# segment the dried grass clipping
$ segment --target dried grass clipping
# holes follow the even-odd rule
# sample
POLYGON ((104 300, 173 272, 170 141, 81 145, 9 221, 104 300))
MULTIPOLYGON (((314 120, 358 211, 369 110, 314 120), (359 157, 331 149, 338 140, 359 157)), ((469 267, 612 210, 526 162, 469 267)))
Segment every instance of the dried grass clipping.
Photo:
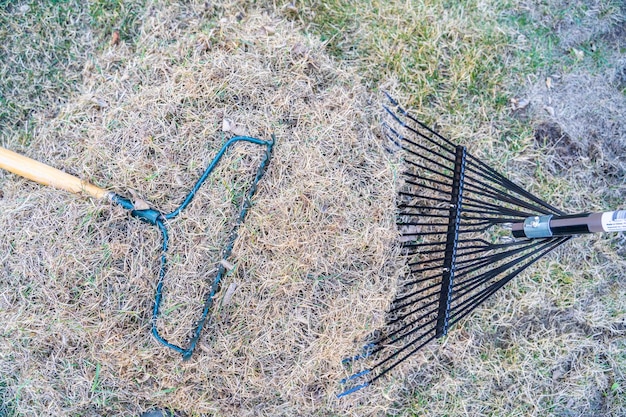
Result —
MULTIPOLYGON (((149 332, 160 239, 156 230, 129 217, 123 210, 28 182, 1 172, 2 197, 0 209, 0 373, 20 381, 20 409, 25 413, 59 415, 127 415, 155 407, 219 415, 315 415, 381 412, 390 404, 389 389, 382 384, 341 403, 334 399, 342 373, 340 359, 353 353, 367 333, 381 325, 395 271, 392 251, 394 235, 393 174, 373 130, 371 99, 354 74, 343 70, 320 52, 322 46, 299 35, 288 23, 253 14, 241 21, 224 19, 208 39, 192 22, 183 35, 161 25, 176 8, 172 6, 150 12, 135 50, 122 42, 109 47, 85 73, 83 89, 57 117, 46 121, 27 150, 11 142, 8 146, 116 192, 129 196, 131 188, 163 212, 175 207, 215 153, 234 130, 267 139, 276 134, 275 154, 235 247, 220 299, 232 282, 237 284, 225 303, 218 303, 194 357, 188 362, 154 342, 149 332)), ((173 341, 184 342, 195 319, 240 202, 262 154, 252 146, 243 145, 230 152, 184 215, 172 222, 171 259, 160 330, 173 341)))

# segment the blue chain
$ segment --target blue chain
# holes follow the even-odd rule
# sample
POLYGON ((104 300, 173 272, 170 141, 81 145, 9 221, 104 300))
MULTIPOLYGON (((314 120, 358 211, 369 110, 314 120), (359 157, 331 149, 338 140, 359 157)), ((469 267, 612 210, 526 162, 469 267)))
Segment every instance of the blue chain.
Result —
POLYGON ((238 236, 238 229, 244 221, 248 211, 252 204, 251 200, 256 192, 258 184, 265 172, 269 163, 276 138, 272 134, 272 141, 266 141, 252 137, 240 136, 235 137, 226 142, 179 206, 170 213, 164 214, 155 209, 135 210, 133 203, 128 199, 115 194, 110 195, 111 200, 130 211, 133 216, 158 227, 162 235, 162 252, 160 258, 159 278, 156 290, 152 318, 152 334, 158 342, 182 354, 184 360, 189 360, 197 344, 203 329, 208 319, 209 312, 213 304, 214 297, 220 287, 221 282, 226 270, 224 262, 220 262, 218 270, 206 296, 201 317, 196 323, 190 342, 186 348, 171 343, 161 336, 157 328, 157 321, 163 294, 164 281, 167 268, 167 260, 166 256, 169 239, 168 232, 164 221, 172 219, 179 215, 191 202, 199 189, 213 171, 228 148, 237 142, 242 141, 266 147, 264 158, 261 162, 247 194, 244 198, 240 212, 222 254, 222 260, 227 260, 230 256, 235 242, 238 236))

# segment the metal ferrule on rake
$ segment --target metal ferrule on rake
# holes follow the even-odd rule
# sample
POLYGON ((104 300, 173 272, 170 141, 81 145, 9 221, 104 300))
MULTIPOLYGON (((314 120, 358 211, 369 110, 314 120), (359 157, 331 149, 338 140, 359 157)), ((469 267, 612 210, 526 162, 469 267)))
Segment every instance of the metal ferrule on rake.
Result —
POLYGON ((626 230, 626 210, 621 210, 599 213, 585 213, 574 215, 553 215, 531 216, 527 218, 522 222, 512 223, 512 235, 517 238, 548 238, 554 236, 568 236, 600 232, 617 232, 626 230))

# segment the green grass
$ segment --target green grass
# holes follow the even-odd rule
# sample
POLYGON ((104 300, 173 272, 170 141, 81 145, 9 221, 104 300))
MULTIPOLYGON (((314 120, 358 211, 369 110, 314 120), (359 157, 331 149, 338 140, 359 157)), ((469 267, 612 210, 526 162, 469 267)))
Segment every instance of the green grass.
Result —
POLYGON ((85 64, 95 52, 109 46, 112 31, 118 31, 122 41, 132 43, 138 34, 140 18, 145 8, 143 1, 126 2, 101 0, 87 3, 79 0, 55 0, 46 2, 36 1, 24 2, 0 1, 0 39, 2 43, 0 50, 0 127, 0 143, 16 138, 23 145, 28 145, 40 119, 53 117, 82 80, 82 70, 85 64))
POLYGON ((0 379, 0 417, 11 417, 18 416, 17 409, 17 397, 11 394, 8 387, 15 385, 12 383, 8 383, 5 379, 0 379))
POLYGON ((141 18, 145 10, 145 1, 141 0, 124 1, 122 0, 101 0, 90 2, 89 7, 90 25, 95 31, 100 44, 104 44, 111 39, 113 32, 118 31, 121 41, 133 43, 138 35, 140 30, 141 18))
POLYGON ((509 103, 514 94, 514 83, 541 67, 552 65, 540 45, 522 56, 514 46, 517 33, 508 16, 515 3, 507 1, 444 1, 424 0, 412 2, 394 1, 367 1, 335 0, 321 4, 306 0, 302 14, 310 17, 310 29, 326 42, 328 51, 342 61, 358 67, 368 87, 376 91, 385 80, 395 79, 406 95, 402 104, 413 109, 428 124, 441 123, 443 134, 476 148, 492 150, 485 160, 501 166, 525 145, 532 133, 528 126, 509 117, 509 103), (489 146, 481 146, 475 135, 486 125, 490 125, 489 146))
POLYGON ((447 112, 469 112, 472 107, 488 104, 499 110, 509 102, 500 86, 504 76, 503 70, 508 38, 494 21, 483 16, 486 11, 494 17, 506 4, 493 3, 486 7, 479 1, 450 2, 432 1, 420 1, 408 3, 399 1, 373 1, 359 2, 347 0, 320 3, 314 2, 305 2, 305 15, 311 16, 312 29, 327 45, 327 50, 336 57, 359 66, 368 84, 375 88, 381 80, 396 76, 399 83, 411 96, 410 106, 436 106, 447 112))
POLYGON ((611 64, 610 55, 614 53, 612 44, 601 36, 593 36, 589 39, 585 38, 578 40, 579 33, 573 30, 568 34, 568 29, 575 28, 593 33, 598 29, 593 27, 594 22, 590 20, 589 16, 596 16, 601 21, 611 21, 618 18, 621 6, 619 1, 606 1, 592 9, 584 2, 573 2, 562 7, 551 7, 547 5, 538 6, 533 12, 522 8, 514 8, 503 14, 503 22, 518 31, 525 46, 514 51, 517 64, 513 68, 523 74, 543 72, 547 74, 563 72, 571 72, 582 69, 589 70, 593 73, 599 73, 611 64))

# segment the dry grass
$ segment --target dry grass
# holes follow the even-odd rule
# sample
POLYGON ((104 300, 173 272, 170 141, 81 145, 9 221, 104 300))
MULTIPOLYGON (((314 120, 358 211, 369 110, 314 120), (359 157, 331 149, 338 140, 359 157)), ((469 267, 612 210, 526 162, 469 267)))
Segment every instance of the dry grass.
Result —
MULTIPOLYGON (((15 4, 3 9, 0 18, 23 23, 1 33, 6 42, 0 58, 23 52, 23 61, 2 60, 1 99, 15 104, 24 93, 23 108, 11 106, 0 117, 1 144, 125 195, 132 188, 164 211, 173 208, 229 135, 221 131, 223 118, 233 119, 247 134, 264 138, 277 134, 275 154, 235 248, 232 261, 236 266, 223 285, 238 284, 231 301, 223 304, 223 289, 195 356, 188 362, 157 344, 148 334, 160 241, 157 232, 114 207, 33 184, 1 171, 0 183, 0 415, 135 415, 153 407, 171 408, 193 415, 538 415, 624 415, 626 380, 623 238, 603 236, 579 239, 577 244, 556 253, 510 285, 448 335, 376 385, 338 402, 335 398, 343 372, 339 360, 356 352, 365 336, 381 324, 398 269, 393 243, 395 165, 384 154, 377 132, 378 99, 363 86, 385 85, 447 134, 544 197, 573 210, 607 210, 623 200, 623 176, 600 177, 604 169, 623 169, 622 142, 610 140, 623 131, 623 95, 614 95, 621 68, 606 68, 584 82, 614 81, 600 98, 610 105, 613 124, 598 133, 602 159, 583 154, 573 159, 536 139, 532 128, 546 121, 539 113, 512 114, 507 107, 510 98, 535 92, 537 110, 549 97, 533 83, 523 84, 529 72, 544 80, 549 63, 543 43, 528 42, 530 28, 557 26, 579 9, 541 21, 532 1, 518 6, 490 1, 446 2, 338 2, 253 6, 245 4, 93 2, 88 9, 72 1, 28 15, 15 4), (37 36, 68 52, 57 62, 46 47, 31 47, 41 53, 29 59, 25 27, 38 28, 37 36), (35 68, 51 68, 66 62, 55 78, 42 71, 24 77, 35 68), (505 12, 518 31, 497 20, 505 12), (122 35, 119 45, 109 44, 114 29, 122 35), (37 95, 41 85, 51 96, 37 95)), ((237 203, 259 161, 259 149, 247 145, 234 148, 183 217, 172 222, 171 266, 160 329, 175 341, 184 342, 236 212, 237 203)), ((599 37, 609 42, 620 8, 609 8, 599 16, 605 26, 564 46, 563 69, 581 71, 566 49, 599 37)), ((575 123, 583 112, 558 111, 556 122, 575 142, 589 132, 575 123)), ((576 90, 557 82, 549 98, 564 105, 576 90)))
MULTIPOLYGON (((236 246, 233 261, 236 266, 224 284, 238 284, 230 305, 219 306, 195 356, 189 363, 155 343, 148 333, 159 241, 156 231, 101 202, 88 201, 3 174, 2 245, 8 257, 3 261, 2 350, 10 355, 2 363, 2 375, 13 375, 19 383, 18 411, 37 414, 42 406, 54 414, 128 414, 153 406, 224 415, 313 413, 315 409, 339 406, 334 398, 342 357, 351 353, 356 339, 379 322, 393 275, 393 176, 373 130, 371 98, 350 72, 339 69, 320 52, 320 46, 301 37, 289 23, 256 14, 240 22, 228 16, 208 36, 199 31, 188 36, 161 26, 181 10, 174 6, 154 9, 145 20, 138 55, 126 44, 107 48, 93 65, 85 66, 83 87, 58 116, 41 127, 25 153, 125 195, 129 186, 163 210, 173 209, 225 139, 221 123, 226 116, 251 135, 267 138, 274 132, 278 140, 272 162, 236 246)), ((237 210, 238 200, 259 160, 260 150, 242 145, 229 155, 190 209, 172 224, 172 247, 162 330, 169 339, 184 343, 237 210)), ((381 394, 369 393, 367 402, 374 405, 381 394)))
POLYGON ((3 82, 0 91, 0 141, 4 141, 11 137, 18 137, 21 142, 27 143, 33 136, 35 115, 53 117, 57 107, 65 102, 73 84, 80 81, 80 71, 82 63, 94 48, 90 32, 84 30, 89 18, 84 7, 74 3, 55 7, 42 4, 9 4, 0 1, 0 37, 3 41, 0 50, 0 78, 3 82))

